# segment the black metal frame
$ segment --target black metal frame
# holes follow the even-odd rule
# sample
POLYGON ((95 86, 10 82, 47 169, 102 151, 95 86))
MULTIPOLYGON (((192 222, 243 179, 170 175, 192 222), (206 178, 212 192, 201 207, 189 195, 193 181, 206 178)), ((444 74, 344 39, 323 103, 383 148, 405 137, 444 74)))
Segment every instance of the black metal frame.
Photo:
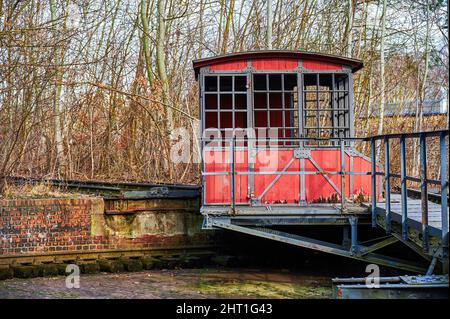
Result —
POLYGON ((248 78, 246 74, 239 73, 222 73, 220 74, 211 74, 205 75, 202 79, 203 84, 202 85, 201 93, 203 105, 201 109, 202 115, 202 127, 203 133, 210 128, 206 128, 206 118, 207 114, 216 114, 217 127, 211 129, 219 129, 220 134, 224 134, 222 132, 232 131, 236 129, 236 114, 245 114, 245 127, 240 127, 244 129, 248 127, 248 89, 247 87, 243 90, 236 90, 235 83, 238 76, 246 79, 246 86, 248 85, 248 78), (216 90, 210 91, 205 90, 206 77, 211 78, 215 78, 217 87, 216 90), (221 90, 221 81, 226 78, 231 78, 231 90, 221 90), (231 127, 222 127, 222 117, 226 114, 231 114, 231 127), (236 108, 236 99, 238 95, 245 96, 245 108, 236 108), (216 108, 207 109, 207 96, 214 96, 216 99, 216 108), (231 96, 231 104, 230 108, 222 108, 222 98, 226 95, 231 96))

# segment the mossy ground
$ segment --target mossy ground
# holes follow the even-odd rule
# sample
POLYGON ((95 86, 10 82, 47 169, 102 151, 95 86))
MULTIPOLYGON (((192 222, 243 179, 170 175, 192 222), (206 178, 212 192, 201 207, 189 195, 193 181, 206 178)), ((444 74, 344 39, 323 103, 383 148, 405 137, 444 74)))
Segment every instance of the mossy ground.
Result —
POLYGON ((0 281, 0 299, 9 298, 50 298, 54 299, 75 298, 129 298, 133 299, 176 298, 198 299, 213 298, 286 298, 301 299, 332 298, 331 277, 304 275, 283 270, 248 269, 244 268, 227 270, 214 268, 205 269, 162 269, 136 272, 85 274, 81 273, 79 289, 70 289, 66 287, 65 276, 28 278, 24 279, 14 278, 0 281))
POLYGON ((238 297, 247 298, 269 298, 280 299, 287 298, 300 299, 323 298, 331 298, 332 294, 331 287, 326 287, 315 285, 305 285, 293 283, 263 282, 255 281, 201 281, 191 286, 201 293, 226 298, 234 298, 238 297))

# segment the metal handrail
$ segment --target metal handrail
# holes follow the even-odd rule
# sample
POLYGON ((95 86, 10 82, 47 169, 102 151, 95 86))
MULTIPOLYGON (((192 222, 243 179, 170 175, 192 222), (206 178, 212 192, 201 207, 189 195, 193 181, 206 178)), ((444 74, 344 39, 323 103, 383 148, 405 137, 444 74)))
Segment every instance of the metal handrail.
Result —
MULTIPOLYGON (((226 147, 224 148, 230 150, 229 159, 230 163, 230 167, 228 171, 218 172, 206 172, 202 170, 202 176, 207 176, 230 175, 230 204, 232 212, 235 212, 236 200, 234 180, 236 175, 278 175, 276 174, 286 175, 340 175, 341 177, 340 197, 341 201, 341 211, 345 210, 345 203, 347 200, 345 188, 345 175, 371 175, 371 171, 354 171, 350 170, 346 171, 345 166, 345 155, 347 143, 349 141, 365 141, 365 138, 346 137, 325 139, 323 138, 271 138, 242 138, 240 139, 236 136, 231 138, 217 139, 213 139, 212 142, 225 142, 226 147), (301 170, 293 172, 289 171, 264 171, 256 172, 248 170, 240 172, 236 172, 235 167, 235 161, 236 143, 240 141, 251 141, 251 140, 276 142, 281 141, 306 141, 310 140, 331 141, 339 141, 338 145, 333 146, 334 149, 338 149, 340 153, 340 167, 339 171, 327 171, 323 170, 313 171, 309 171, 301 170)), ((246 151, 252 147, 248 145, 243 147, 246 151)), ((301 145, 291 145, 294 147, 298 147, 301 145)), ((256 149, 262 149, 258 146, 255 146, 256 149)), ((309 149, 309 147, 300 147, 305 149, 309 149)))
POLYGON ((383 175, 385 182, 384 186, 386 206, 385 227, 387 233, 391 233, 392 222, 391 218, 390 199, 391 190, 390 181, 391 178, 400 178, 401 188, 401 208, 402 218, 401 227, 402 239, 408 240, 408 223, 407 192, 406 181, 420 182, 421 189, 422 237, 422 246, 425 252, 429 251, 428 199, 428 184, 440 185, 441 195, 441 212, 442 234, 442 244, 444 257, 448 257, 448 235, 447 194, 447 188, 449 184, 446 178, 447 174, 446 153, 446 138, 449 134, 448 130, 435 131, 407 133, 379 135, 368 138, 371 143, 372 179, 372 203, 371 209, 372 217, 372 224, 375 228, 377 215, 376 208, 376 187, 373 186, 376 182, 376 176, 383 175), (427 156, 426 139, 429 137, 439 137, 440 180, 427 179, 427 156), (419 137, 420 167, 420 177, 408 176, 406 172, 406 139, 415 139, 419 137), (400 174, 390 172, 390 158, 389 141, 393 139, 399 139, 400 143, 400 174), (385 152, 384 165, 384 172, 378 172, 375 170, 376 156, 376 140, 383 140, 385 152))

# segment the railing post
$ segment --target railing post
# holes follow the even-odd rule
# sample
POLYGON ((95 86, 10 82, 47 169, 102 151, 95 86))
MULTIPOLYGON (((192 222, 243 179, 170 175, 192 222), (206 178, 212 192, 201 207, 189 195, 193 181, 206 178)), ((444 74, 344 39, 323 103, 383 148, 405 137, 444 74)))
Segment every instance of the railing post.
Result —
POLYGON ((340 142, 340 152, 341 180, 341 211, 343 212, 345 209, 345 193, 346 195, 345 186, 345 146, 344 141, 341 137, 340 142))
POLYGON ((371 211, 372 223, 372 227, 375 228, 376 226, 376 199, 377 195, 376 176, 376 154, 375 139, 371 137, 371 182, 372 204, 371 211))
POLYGON ((440 169, 441 177, 440 175, 441 185, 441 217, 442 239, 442 243, 443 259, 448 258, 448 249, 449 243, 448 232, 449 224, 448 226, 447 203, 447 193, 448 181, 446 180, 447 176, 447 168, 446 161, 447 163, 446 155, 447 155, 445 138, 447 134, 441 131, 440 136, 440 165, 441 165, 440 169))
POLYGON ((350 216, 352 217, 349 217, 349 221, 351 228, 351 254, 358 254, 358 243, 357 228, 358 218, 354 216, 350 216))
POLYGON ((235 138, 234 136, 231 140, 230 155, 230 175, 231 173, 230 180, 231 202, 231 206, 232 214, 236 213, 235 212, 235 172, 234 153, 234 148, 235 138))
POLYGON ((408 235, 407 212, 407 182, 406 175, 407 177, 406 170, 406 152, 405 137, 403 134, 400 138, 400 157, 401 179, 401 201, 402 223, 402 237, 404 240, 408 240, 408 235))
POLYGON ((427 180, 427 171, 426 148, 426 136, 422 133, 420 136, 420 169, 421 191, 421 199, 422 221, 422 236, 423 247, 424 251, 428 252, 429 248, 429 238, 428 215, 428 203, 427 180))
POLYGON ((386 212, 385 219, 385 225, 386 233, 390 234, 391 232, 391 207, 390 194, 391 190, 390 183, 390 158, 389 139, 386 135, 384 138, 385 160, 385 169, 384 167, 385 173, 385 208, 386 212))

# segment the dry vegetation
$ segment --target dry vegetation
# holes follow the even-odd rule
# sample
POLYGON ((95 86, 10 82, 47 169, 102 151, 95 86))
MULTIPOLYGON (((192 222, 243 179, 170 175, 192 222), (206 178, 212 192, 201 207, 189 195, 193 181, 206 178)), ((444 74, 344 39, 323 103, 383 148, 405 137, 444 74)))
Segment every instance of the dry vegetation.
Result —
MULTIPOLYGON (((199 182, 198 164, 192 163, 175 165, 169 161, 170 130, 175 127, 192 128, 198 116, 198 91, 191 65, 193 59, 224 53, 266 48, 266 1, 204 0, 118 0, 10 1, 0 0, 0 190, 4 185, 4 176, 15 174, 28 176, 79 179, 199 182)), ((272 48, 277 49, 292 49, 346 55, 363 60, 366 67, 358 73, 354 81, 355 95, 356 131, 358 135, 376 134, 381 129, 385 132, 445 128, 449 117, 437 120, 420 116, 407 119, 373 117, 372 110, 391 102, 414 100, 422 108, 423 100, 442 88, 448 92, 448 41, 446 28, 447 3, 439 0, 409 1, 400 0, 356 1, 273 0, 272 48)))
MULTIPOLYGON (((427 139, 427 162, 428 178, 435 179, 440 179, 439 138, 433 137, 427 139)), ((415 117, 406 117, 397 116, 385 118, 385 126, 391 129, 388 132, 394 133, 403 132, 412 132, 416 131, 414 127, 416 119, 415 117)), ((406 149, 408 156, 407 163, 407 175, 419 177, 419 156, 418 139, 406 141, 406 149)), ((444 129, 448 126, 448 117, 442 115, 424 116, 422 131, 432 131, 444 129)), ((398 139, 393 139, 390 144, 390 172, 400 174, 400 148, 398 139)), ((376 131, 378 124, 378 119, 370 119, 366 122, 370 132, 376 131)), ((359 145, 358 149, 370 157, 369 143, 363 145, 359 145)), ((384 163, 384 149, 382 147, 379 154, 379 163, 384 163)), ((394 188, 400 186, 399 179, 393 178, 391 184, 394 188)), ((419 187, 418 183, 408 182, 408 187, 419 187)), ((447 139, 447 168, 449 162, 448 137, 447 139)))
POLYGON ((36 184, 11 185, 6 183, 4 187, 3 193, 0 193, 0 199, 25 199, 48 198, 72 198, 74 197, 87 196, 67 191, 62 189, 56 188, 44 183, 36 184))

